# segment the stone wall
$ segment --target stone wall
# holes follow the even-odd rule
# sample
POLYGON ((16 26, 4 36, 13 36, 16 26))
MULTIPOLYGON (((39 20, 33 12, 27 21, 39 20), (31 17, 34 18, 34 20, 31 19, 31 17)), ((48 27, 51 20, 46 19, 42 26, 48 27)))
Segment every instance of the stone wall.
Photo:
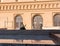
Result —
MULTIPOLYGON (((25 3, 21 2, 22 3, 17 2, 13 3, 12 2, 10 3, 0 3, 0 28, 14 29, 15 29, 14 26, 15 21, 14 23, 14 17, 18 14, 20 14, 22 16, 24 25, 26 25, 26 29, 28 30, 32 29, 32 19, 35 14, 38 14, 42 16, 43 20, 43 29, 49 29, 47 28, 52 29, 52 28, 55 29, 57 28, 53 26, 53 17, 56 13, 60 13, 60 2, 23 2, 25 3), (27 15, 27 13, 28 13, 28 14, 27 15), (46 20, 46 18, 47 18, 47 19, 46 20)), ((57 29, 60 29, 58 26, 57 29)))

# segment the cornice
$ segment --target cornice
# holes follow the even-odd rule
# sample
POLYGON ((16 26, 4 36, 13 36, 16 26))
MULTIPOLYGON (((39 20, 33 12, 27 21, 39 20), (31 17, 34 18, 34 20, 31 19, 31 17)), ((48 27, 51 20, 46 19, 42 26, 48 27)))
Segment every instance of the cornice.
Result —
POLYGON ((36 3, 7 3, 9 4, 5 3, 0 3, 0 10, 31 10, 44 9, 57 9, 55 8, 60 9, 60 2, 38 2, 36 3))

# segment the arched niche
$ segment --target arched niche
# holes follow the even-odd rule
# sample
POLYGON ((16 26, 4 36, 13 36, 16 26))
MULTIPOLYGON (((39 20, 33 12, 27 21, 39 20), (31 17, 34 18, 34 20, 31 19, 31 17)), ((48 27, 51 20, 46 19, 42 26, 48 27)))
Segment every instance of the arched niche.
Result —
POLYGON ((21 23, 23 23, 23 19, 21 15, 17 15, 16 17, 15 15, 15 22, 14 26, 15 24, 15 29, 18 30, 21 28, 21 23))
POLYGON ((60 14, 55 14, 53 17, 53 22, 54 26, 60 26, 60 14))
POLYGON ((35 15, 33 18, 33 28, 34 30, 38 30, 42 29, 43 21, 42 17, 40 16, 42 15, 35 15))

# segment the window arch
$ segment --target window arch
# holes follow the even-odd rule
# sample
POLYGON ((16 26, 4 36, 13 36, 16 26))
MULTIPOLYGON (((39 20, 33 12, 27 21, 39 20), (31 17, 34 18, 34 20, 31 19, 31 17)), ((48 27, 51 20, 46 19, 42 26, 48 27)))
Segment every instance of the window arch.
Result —
POLYGON ((14 0, 17 2, 18 2, 18 0, 14 0))
POLYGON ((60 14, 55 14, 53 18, 54 24, 54 26, 60 26, 60 14))
POLYGON ((19 15, 18 14, 15 18, 15 29, 18 30, 20 29, 21 25, 22 22, 23 24, 23 18, 19 15))
POLYGON ((0 1, 1 3, 1 0, 0 1))
POLYGON ((33 29, 38 30, 42 29, 43 21, 42 17, 39 15, 35 15, 33 18, 33 29))

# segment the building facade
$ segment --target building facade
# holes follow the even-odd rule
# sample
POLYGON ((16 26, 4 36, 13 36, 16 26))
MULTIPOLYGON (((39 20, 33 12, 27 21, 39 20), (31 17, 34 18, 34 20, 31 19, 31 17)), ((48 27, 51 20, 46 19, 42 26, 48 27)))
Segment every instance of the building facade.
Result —
POLYGON ((0 0, 0 28, 5 28, 9 30, 16 30, 20 29, 22 21, 24 25, 27 30, 33 30, 31 29, 36 30, 34 29, 39 30, 42 28, 43 29, 60 29, 60 1, 58 0, 12 0, 14 1, 10 0, 9 1, 7 0, 0 0))

